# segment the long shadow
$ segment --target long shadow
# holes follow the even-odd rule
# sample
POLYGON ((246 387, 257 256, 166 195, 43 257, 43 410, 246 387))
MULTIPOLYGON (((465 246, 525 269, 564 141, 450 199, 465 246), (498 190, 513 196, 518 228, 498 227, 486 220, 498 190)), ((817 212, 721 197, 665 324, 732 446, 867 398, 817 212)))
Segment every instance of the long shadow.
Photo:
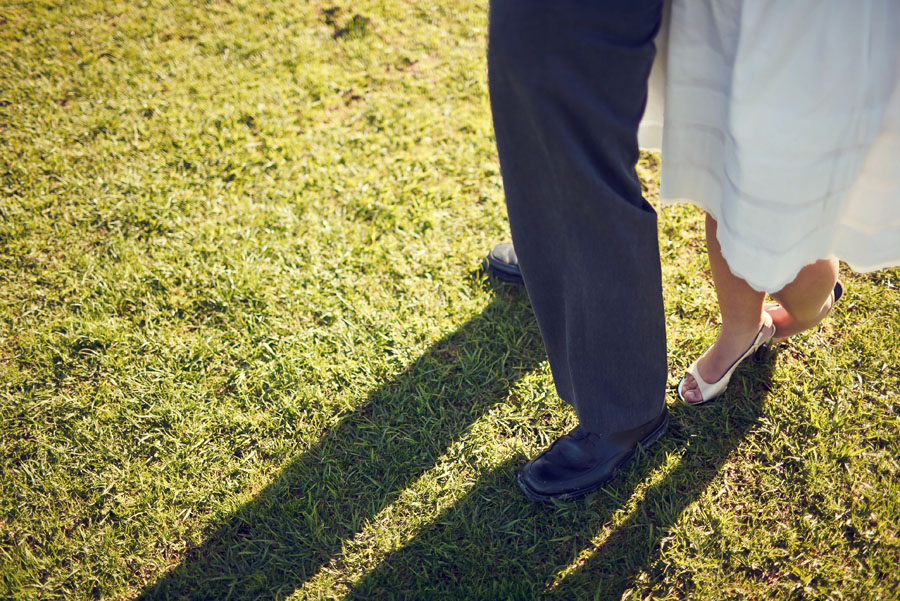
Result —
POLYGON ((355 599, 522 599, 545 598, 580 599, 620 599, 642 569, 654 565, 662 539, 687 507, 706 490, 728 458, 758 421, 775 357, 771 353, 763 361, 739 374, 749 394, 728 394, 717 403, 695 408, 678 405, 671 408, 670 432, 604 490, 583 501, 542 507, 529 502, 508 485, 520 459, 505 463, 483 477, 468 494, 407 545, 394 552, 358 582, 350 596, 355 599), (671 456, 676 464, 667 466, 665 476, 642 490, 639 498, 633 498, 637 487, 671 456), (606 528, 618 510, 635 506, 629 515, 598 544, 592 539, 606 528), (559 572, 573 565, 562 579, 559 572), (577 560, 586 551, 588 557, 577 560))
POLYGON ((478 315, 435 344, 398 377, 374 391, 311 448, 292 461, 268 487, 222 522, 201 545, 189 550, 180 564, 143 591, 138 599, 281 599, 291 594, 342 549, 342 543, 360 531, 365 522, 394 501, 403 490, 434 465, 445 449, 491 406, 506 399, 511 384, 546 358, 525 291, 497 286, 495 299, 478 315))
POLYGON ((621 599, 626 590, 634 585, 636 576, 648 568, 652 573, 651 578, 658 579, 663 577, 656 564, 659 557, 661 542, 685 510, 705 492, 749 432, 758 424, 764 400, 769 389, 776 356, 774 351, 768 353, 752 374, 746 374, 743 382, 748 395, 723 397, 717 405, 697 408, 679 406, 680 439, 684 446, 684 453, 676 466, 660 481, 653 484, 645 491, 638 507, 592 554, 588 559, 550 591, 549 598, 571 598, 589 594, 596 599, 621 599), (615 571, 615 578, 603 577, 615 571))

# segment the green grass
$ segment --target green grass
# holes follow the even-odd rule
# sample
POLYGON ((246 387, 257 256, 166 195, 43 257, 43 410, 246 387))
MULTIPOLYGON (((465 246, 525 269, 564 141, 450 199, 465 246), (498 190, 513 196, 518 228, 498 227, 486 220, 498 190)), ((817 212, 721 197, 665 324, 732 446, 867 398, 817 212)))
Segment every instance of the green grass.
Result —
MULTIPOLYGON (((487 248, 509 237, 488 105, 485 62, 486 6, 482 3, 216 1, 189 3, 42 0, 3 4, 0 12, 0 599, 536 598, 585 599, 890 599, 900 597, 900 464, 900 270, 845 276, 849 291, 827 323, 742 369, 722 401, 698 409, 679 406, 672 389, 686 366, 715 338, 716 310, 697 210, 681 206, 661 210, 660 227, 670 358, 671 432, 609 487, 580 502, 542 506, 527 502, 513 483, 516 468, 575 423, 571 410, 557 399, 525 292, 484 279, 477 267, 487 248)), ((658 157, 647 154, 639 169, 651 200, 658 190, 658 157)))

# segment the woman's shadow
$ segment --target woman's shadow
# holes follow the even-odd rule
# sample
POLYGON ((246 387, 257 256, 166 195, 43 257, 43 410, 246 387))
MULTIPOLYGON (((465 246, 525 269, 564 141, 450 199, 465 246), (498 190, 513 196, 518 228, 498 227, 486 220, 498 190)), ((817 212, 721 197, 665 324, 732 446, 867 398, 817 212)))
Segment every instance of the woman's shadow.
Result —
MULTIPOLYGON (((506 400, 513 383, 542 362, 546 356, 524 291, 501 285, 489 306, 453 333, 440 340, 395 379, 378 388, 308 450, 291 462, 269 486, 223 521, 171 571, 144 589, 139 599, 281 599, 289 596, 340 553, 344 543, 438 461, 449 446, 492 406, 506 400)), ((354 585, 352 595, 359 598, 420 598, 427 597, 503 598, 552 594, 580 597, 586 592, 620 593, 640 568, 651 562, 664 532, 712 481, 724 461, 758 419, 759 396, 696 410, 674 409, 669 434, 608 487, 584 501, 543 507, 526 500, 515 487, 515 470, 527 458, 517 457, 482 475, 470 491, 404 547, 392 553, 354 585), (559 579, 559 570, 578 558, 653 470, 674 453, 682 455, 676 466, 644 492, 635 509, 582 565, 559 579), (704 431, 697 443, 698 415, 704 431)), ((771 362, 754 370, 752 390, 763 391, 771 362)))

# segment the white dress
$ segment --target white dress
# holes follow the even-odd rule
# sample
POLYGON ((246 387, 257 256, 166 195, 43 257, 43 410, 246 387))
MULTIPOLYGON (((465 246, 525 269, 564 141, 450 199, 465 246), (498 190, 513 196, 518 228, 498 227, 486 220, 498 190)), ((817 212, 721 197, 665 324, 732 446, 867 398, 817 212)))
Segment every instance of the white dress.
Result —
POLYGON ((838 257, 860 272, 900 265, 900 0, 673 0, 668 34, 665 112, 662 151, 661 198, 666 202, 689 201, 709 212, 718 222, 718 238, 731 271, 757 289, 773 293, 792 281, 802 267, 819 259, 838 257))

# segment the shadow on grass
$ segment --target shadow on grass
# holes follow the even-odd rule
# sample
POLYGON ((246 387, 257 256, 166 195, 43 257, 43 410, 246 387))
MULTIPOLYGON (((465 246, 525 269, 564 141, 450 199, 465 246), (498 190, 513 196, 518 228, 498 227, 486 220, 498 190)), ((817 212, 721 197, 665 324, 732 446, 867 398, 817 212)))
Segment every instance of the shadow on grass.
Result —
POLYGON ((510 462, 485 475, 470 492, 407 545, 388 556, 356 585, 351 598, 436 598, 503 599, 512 598, 619 599, 643 569, 650 569, 652 578, 660 578, 658 562, 661 541, 685 509, 703 493, 758 419, 774 361, 772 354, 737 378, 744 378, 752 397, 739 399, 730 394, 719 403, 697 408, 679 405, 671 409, 670 432, 607 487, 586 500, 543 507, 526 501, 510 484, 519 462, 510 462), (673 453, 682 455, 663 477, 640 493, 635 509, 602 541, 591 540, 606 527, 619 509, 627 506, 637 487, 673 453), (574 565, 563 578, 557 578, 561 570, 574 565), (584 550, 588 556, 575 565, 584 550))
MULTIPOLYGON (((285 599, 316 574, 368 520, 395 501, 401 492, 434 465, 446 448, 493 405, 506 399, 512 383, 544 360, 544 350, 524 291, 503 286, 485 310, 429 349, 400 376, 376 390, 313 447, 293 461, 271 485, 229 517, 200 546, 189 550, 183 563, 144 590, 139 599, 285 599)), ((642 454, 610 485, 585 500, 544 506, 527 501, 514 485, 514 475, 523 458, 515 458, 484 474, 467 494, 355 584, 350 596, 354 598, 619 598, 641 570, 657 563, 661 540, 682 513, 705 490, 758 419, 774 359, 773 355, 741 374, 752 396, 729 395, 721 402, 700 408, 673 407, 669 432, 647 455, 642 454), (682 455, 664 476, 632 500, 640 484, 672 454, 682 455), (637 506, 602 542, 593 540, 630 501, 637 506), (586 551, 587 557, 560 579, 557 575, 586 551)))
POLYGON ((341 551, 342 543, 355 535, 369 519, 396 500, 399 494, 434 464, 449 445, 494 404, 506 400, 511 384, 546 358, 525 290, 497 285, 495 299, 478 315, 431 347, 401 375, 377 389, 316 444, 291 462, 271 485, 229 517, 200 546, 188 550, 182 563, 142 592, 139 599, 266 599, 287 597, 341 551))

